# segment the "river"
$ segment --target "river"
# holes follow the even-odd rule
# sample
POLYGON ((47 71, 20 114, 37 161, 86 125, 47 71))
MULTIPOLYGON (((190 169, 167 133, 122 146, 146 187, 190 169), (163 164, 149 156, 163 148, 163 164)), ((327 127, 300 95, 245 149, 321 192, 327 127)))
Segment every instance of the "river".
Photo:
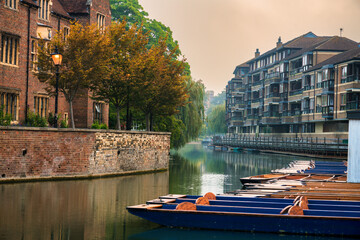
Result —
POLYGON ((203 194, 207 192, 222 193, 241 188, 239 177, 268 173, 273 169, 284 167, 293 160, 305 158, 284 155, 217 152, 204 148, 201 144, 193 143, 187 145, 179 151, 171 153, 171 157, 169 171, 157 173, 87 180, 20 183, 0 185, 0 239, 127 239, 132 240, 183 239, 252 239, 256 240, 289 239, 297 240, 304 239, 339 239, 336 238, 254 233, 177 229, 166 228, 131 215, 126 210, 126 206, 140 204, 159 196, 171 193, 192 194, 203 194))

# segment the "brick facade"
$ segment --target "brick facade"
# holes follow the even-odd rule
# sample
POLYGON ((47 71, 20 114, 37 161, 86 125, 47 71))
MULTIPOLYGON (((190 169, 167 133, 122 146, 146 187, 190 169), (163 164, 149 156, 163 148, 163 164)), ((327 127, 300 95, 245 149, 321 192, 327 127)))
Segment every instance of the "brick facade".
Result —
MULTIPOLYGON (((70 21, 77 20, 84 24, 90 24, 97 23, 97 14, 103 15, 105 20, 105 26, 109 25, 111 21, 110 5, 109 0, 94 0, 90 1, 84 0, 50 0, 47 20, 39 16, 39 1, 27 0, 16 0, 16 5, 10 7, 6 5, 5 1, 0 1, 0 95, 0 104, 4 105, 4 99, 1 103, 1 97, 6 99, 8 92, 17 96, 16 103, 16 112, 12 114, 14 119, 13 124, 23 124, 25 121, 26 109, 36 112, 34 99, 38 97, 48 101, 45 111, 46 117, 50 112, 54 113, 55 98, 47 94, 45 90, 46 85, 42 83, 34 76, 31 59, 32 59, 32 42, 37 40, 40 33, 42 38, 50 38, 58 31, 70 26, 70 21), (3 41, 8 36, 18 41, 18 47, 16 52, 17 60, 17 64, 7 64, 2 60, 1 54, 6 53, 3 41)), ((79 107, 74 104, 74 117, 79 126, 77 127, 89 128, 93 122, 93 100, 87 97, 82 97, 75 102, 82 103, 79 107), (75 111, 81 107, 85 111, 75 111)), ((63 95, 60 92, 58 112, 64 117, 69 116, 69 107, 63 95)), ((102 118, 104 123, 108 124, 108 106, 106 103, 102 113, 102 118)))
POLYGON ((169 161, 170 139, 170 133, 135 132, 108 130, 78 130, 76 131, 68 129, 0 127, 0 179, 21 179, 64 177, 81 177, 142 171, 150 171, 168 168, 169 161))

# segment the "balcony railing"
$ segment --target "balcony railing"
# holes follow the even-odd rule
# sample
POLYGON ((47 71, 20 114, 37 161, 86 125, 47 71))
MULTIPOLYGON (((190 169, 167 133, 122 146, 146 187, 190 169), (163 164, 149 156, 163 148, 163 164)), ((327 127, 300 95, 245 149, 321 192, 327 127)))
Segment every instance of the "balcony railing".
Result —
POLYGON ((290 112, 290 116, 300 116, 301 114, 301 110, 291 110, 290 112))
POLYGON ((322 88, 323 93, 326 92, 333 92, 334 90, 334 80, 332 79, 324 81, 322 83, 322 87, 323 89, 322 88))
POLYGON ((251 103, 252 102, 253 103, 257 103, 261 101, 261 98, 255 98, 257 99, 252 99, 251 103))
POLYGON ((304 86, 303 89, 305 91, 314 89, 314 86, 306 85, 308 86, 304 86))
POLYGON ((271 111, 267 111, 263 113, 263 116, 266 117, 280 117, 280 113, 279 112, 271 111))
POLYGON ((235 121, 242 121, 245 119, 241 116, 236 116, 234 117, 230 117, 230 120, 235 121))
POLYGON ((347 78, 342 78, 341 81, 341 83, 345 83, 350 82, 357 80, 359 81, 360 79, 360 75, 354 75, 350 76, 345 77, 347 78))
POLYGON ((346 103, 346 110, 350 110, 359 109, 360 107, 360 101, 350 101, 346 103))
POLYGON ((325 118, 333 118, 334 108, 333 106, 323 106, 322 109, 322 117, 325 118))
POLYGON ((290 75, 295 75, 295 74, 303 72, 303 68, 301 67, 299 68, 298 68, 291 70, 290 75))
POLYGON ((295 90, 291 90, 289 95, 291 96, 295 95, 302 94, 303 90, 302 89, 299 89, 295 90))
POLYGON ((262 81, 257 81, 253 83, 252 86, 256 86, 261 85, 262 81))
POLYGON ((303 109, 302 112, 302 114, 309 114, 314 112, 314 109, 303 109))
POLYGON ((276 92, 274 92, 269 94, 265 97, 269 98, 276 97, 280 97, 280 93, 276 92))

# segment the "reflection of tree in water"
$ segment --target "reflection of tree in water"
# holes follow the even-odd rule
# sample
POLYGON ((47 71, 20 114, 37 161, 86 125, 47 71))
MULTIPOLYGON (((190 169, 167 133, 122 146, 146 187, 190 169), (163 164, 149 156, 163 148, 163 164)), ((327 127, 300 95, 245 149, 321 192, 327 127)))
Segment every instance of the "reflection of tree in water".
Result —
POLYGON ((188 192, 188 185, 191 194, 198 194, 200 187, 195 185, 196 183, 201 184, 206 188, 206 182, 199 181, 204 174, 220 174, 224 175, 223 182, 223 186, 224 192, 236 190, 242 187, 239 178, 244 177, 268 173, 272 170, 285 167, 292 161, 300 159, 309 159, 296 156, 292 156, 272 154, 250 153, 218 152, 205 148, 200 144, 187 144, 186 146, 173 154, 173 158, 170 164, 170 186, 171 190, 184 191, 188 192), (174 185, 175 181, 176 182, 181 185, 178 186, 174 185), (192 189, 198 189, 195 191, 192 189))
POLYGON ((169 169, 169 193, 178 194, 199 194, 201 186, 201 162, 196 161, 192 161, 182 156, 178 153, 174 153, 171 157, 169 169))

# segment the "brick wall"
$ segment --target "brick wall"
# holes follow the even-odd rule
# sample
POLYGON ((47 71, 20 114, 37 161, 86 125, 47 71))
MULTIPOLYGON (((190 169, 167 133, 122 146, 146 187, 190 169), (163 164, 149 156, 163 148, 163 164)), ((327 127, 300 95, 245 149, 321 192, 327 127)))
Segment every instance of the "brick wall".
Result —
POLYGON ((108 130, 97 130, 83 129, 79 130, 63 129, 22 128, 8 127, 0 127, 0 179, 23 178, 29 178, 83 176, 87 176, 107 174, 118 174, 136 171, 149 171, 168 168, 170 144, 170 134, 166 133, 140 132, 135 132, 108 130))

